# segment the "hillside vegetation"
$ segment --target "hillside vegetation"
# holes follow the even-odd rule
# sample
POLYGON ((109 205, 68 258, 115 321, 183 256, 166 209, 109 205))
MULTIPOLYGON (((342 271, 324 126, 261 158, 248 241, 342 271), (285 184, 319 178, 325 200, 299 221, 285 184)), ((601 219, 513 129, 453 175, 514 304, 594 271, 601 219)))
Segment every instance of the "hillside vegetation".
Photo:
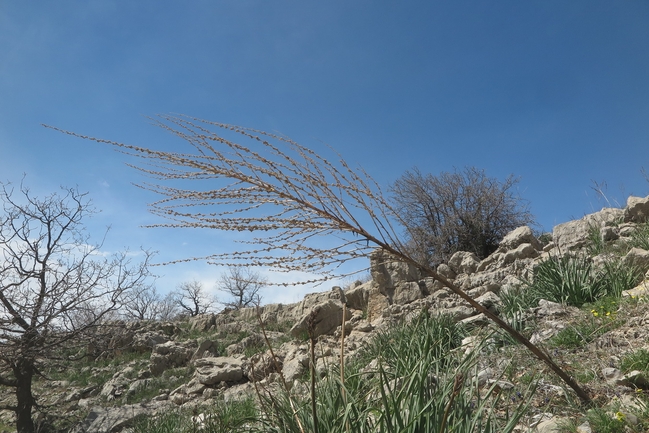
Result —
MULTIPOLYGON (((594 403, 586 407, 547 367, 440 283, 421 276, 415 267, 398 262, 379 249, 371 255, 371 280, 306 296, 302 302, 289 305, 275 304, 202 315, 175 322, 140 321, 106 322, 71 364, 49 363, 34 383, 39 412, 35 418, 40 431, 123 432, 456 432, 562 431, 567 432, 649 432, 649 197, 629 199, 626 209, 607 209, 555 227, 552 233, 537 238, 528 227, 517 228, 504 237, 496 251, 481 261, 471 252, 457 252, 436 270, 528 337, 586 389, 594 403)), ((1 411, 1 431, 13 431, 13 412, 1 411)), ((3 405, 11 405, 13 396, 3 388, 3 405)))

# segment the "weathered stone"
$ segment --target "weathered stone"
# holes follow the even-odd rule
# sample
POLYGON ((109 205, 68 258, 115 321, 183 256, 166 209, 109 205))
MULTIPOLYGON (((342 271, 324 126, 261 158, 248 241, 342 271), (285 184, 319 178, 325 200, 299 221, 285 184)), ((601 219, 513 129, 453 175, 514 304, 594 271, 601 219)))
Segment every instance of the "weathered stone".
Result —
POLYGON ((630 222, 641 223, 646 222, 649 218, 649 196, 644 198, 636 197, 629 197, 627 200, 627 205, 624 211, 624 222, 630 222))
POLYGON ((606 226, 608 227, 603 227, 600 232, 601 240, 604 242, 609 242, 618 239, 619 237, 618 231, 614 227, 610 227, 606 226))
POLYGON ((454 279, 456 276, 456 272, 453 271, 450 266, 444 263, 441 264, 437 266, 437 273, 442 276, 448 279, 454 279))
POLYGON ((316 338, 320 336, 331 332, 341 325, 343 312, 343 305, 339 302, 330 299, 330 300, 313 306, 311 310, 304 313, 301 317, 290 330, 291 335, 297 338, 310 333, 312 337, 316 338))
POLYGON ((398 284, 395 288, 393 296, 393 303, 398 304, 408 304, 414 301, 423 297, 423 294, 418 283, 416 282, 404 282, 398 284))
POLYGON ((622 295, 626 297, 635 297, 633 298, 642 297, 649 297, 649 279, 646 279, 637 286, 632 289, 622 292, 622 295))
POLYGON ((539 252, 533 245, 528 243, 523 243, 525 244, 521 244, 514 249, 509 251, 504 255, 503 260, 503 264, 507 264, 512 263, 517 260, 520 260, 530 258, 534 258, 539 256, 539 252))
POLYGON ((618 369, 610 367, 605 367, 607 368, 603 368, 601 372, 604 379, 609 385, 619 385, 621 380, 623 377, 623 373, 618 369))
POLYGON ((543 299, 539 301, 539 306, 535 310, 536 315, 540 317, 554 317, 559 316, 566 315, 568 312, 567 308, 560 304, 550 301, 543 299))
POLYGON ((480 263, 477 257, 474 253, 462 251, 458 251, 452 255, 448 262, 448 266, 457 274, 463 273, 468 275, 469 274, 475 273, 480 263))
POLYGON ((191 343, 186 343, 182 344, 174 341, 168 341, 170 342, 155 346, 152 354, 150 358, 150 362, 149 369, 154 376, 158 376, 168 369, 178 367, 185 366, 190 360, 195 351, 191 343))
POLYGON ((121 431, 125 428, 133 426, 137 420, 146 417, 150 417, 165 409, 169 405, 165 402, 153 402, 148 404, 137 404, 106 408, 98 407, 94 407, 86 417, 83 422, 72 430, 73 433, 109 433, 121 431))
POLYGON ((223 382, 235 382, 239 381, 243 378, 242 361, 239 359, 231 357, 210 357, 195 360, 194 365, 196 369, 196 379, 201 383, 208 386, 223 382))
POLYGON ((624 216, 624 210, 615 208, 605 208, 600 211, 585 216, 579 220, 572 221, 557 225, 553 230, 553 240, 562 251, 572 250, 584 247, 589 241, 590 230, 594 227, 598 229, 616 224, 622 220, 624 216))
POLYGON ((419 270, 414 266, 397 260, 388 253, 381 249, 377 249, 370 254, 370 271, 375 285, 385 294, 387 290, 395 288, 397 283, 402 282, 408 282, 419 281, 421 277, 419 270))
POLYGON ((485 294, 475 299, 479 304, 483 306, 489 310, 493 313, 497 313, 499 308, 502 303, 500 298, 495 293, 491 292, 486 292, 485 294))
POLYGON ((188 318, 191 330, 194 330, 204 332, 209 330, 215 325, 216 317, 214 314, 203 314, 188 318))
POLYGON ((453 317, 455 321, 461 321, 472 316, 476 314, 476 312, 473 308, 466 306, 458 306, 456 307, 450 308, 440 312, 440 313, 447 314, 453 317))
POLYGON ((649 252, 643 249, 637 248, 632 248, 624 257, 621 262, 626 266, 633 267, 643 274, 649 270, 649 252))
POLYGON ((163 335, 153 332, 145 332, 143 333, 136 333, 130 345, 130 349, 136 352, 143 353, 150 351, 157 345, 166 343, 170 339, 163 335))
POLYGON ((244 374, 250 381, 259 381, 269 376, 270 374, 282 371, 283 365, 282 359, 277 355, 274 359, 270 353, 264 353, 260 354, 254 355, 244 367, 244 374))
POLYGON ((361 310, 365 311, 367 309, 371 285, 371 281, 345 290, 345 295, 347 306, 354 309, 361 310))
POLYGON ((522 226, 515 229, 508 233, 500 242, 498 250, 500 252, 506 252, 517 248, 523 244, 530 244, 534 248, 539 251, 543 248, 540 242, 534 235, 531 229, 526 226, 522 226))
POLYGON ((213 356, 218 354, 218 343, 211 340, 205 340, 199 344, 199 346, 194 353, 191 358, 192 360, 204 357, 207 353, 207 356, 213 356))
POLYGON ((634 388, 645 389, 649 389, 649 381, 646 375, 642 371, 634 370, 624 375, 624 376, 621 380, 622 384, 634 388))

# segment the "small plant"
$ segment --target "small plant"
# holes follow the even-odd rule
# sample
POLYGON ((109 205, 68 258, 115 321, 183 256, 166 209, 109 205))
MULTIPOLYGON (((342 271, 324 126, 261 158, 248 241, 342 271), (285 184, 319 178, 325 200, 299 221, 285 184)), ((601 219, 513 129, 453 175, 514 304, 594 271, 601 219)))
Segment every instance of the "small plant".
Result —
POLYGON ((605 319, 612 320, 616 319, 619 310, 620 298, 616 297, 608 296, 607 297, 601 298, 592 304, 587 304, 585 306, 593 317, 601 319, 605 319))
POLYGON ((157 418, 145 418, 140 420, 133 429, 133 433, 194 433, 199 431, 203 433, 223 433, 253 431, 251 426, 257 421, 257 413, 254 401, 250 398, 240 401, 220 402, 201 413, 196 409, 194 413, 186 412, 167 412, 157 418))
POLYGON ((640 248, 645 250, 649 250, 649 222, 646 222, 637 226, 635 231, 633 232, 629 241, 629 245, 632 247, 640 248))
POLYGON ((603 278, 606 289, 607 296, 620 297, 624 291, 631 289, 637 285, 641 281, 643 276, 641 271, 637 267, 624 265, 620 260, 605 262, 603 272, 603 278))
POLYGON ((510 321, 522 317, 523 313, 528 310, 537 306, 540 299, 538 292, 531 290, 528 286, 520 285, 521 286, 516 286, 506 291, 501 291, 499 296, 502 302, 501 311, 502 316, 510 320, 510 321))
POLYGON ((600 433, 621 433, 625 432, 626 420, 626 416, 623 412, 617 411, 612 414, 604 408, 593 408, 588 411, 587 416, 588 421, 593 431, 600 433))
POLYGON ((606 251, 606 242, 603 240, 600 227, 594 224, 590 224, 588 228, 587 245, 587 251, 590 256, 595 256, 602 253, 606 251))
POLYGON ((591 316, 577 323, 562 330, 556 335, 550 339, 550 344, 559 347, 570 349, 580 348, 593 341, 600 336, 614 327, 614 322, 607 322, 603 323, 596 318, 591 316))
POLYGON ((635 370, 639 370, 645 372, 649 372, 649 350, 645 349, 640 349, 635 351, 624 356, 621 362, 620 367, 623 372, 629 372, 635 370))

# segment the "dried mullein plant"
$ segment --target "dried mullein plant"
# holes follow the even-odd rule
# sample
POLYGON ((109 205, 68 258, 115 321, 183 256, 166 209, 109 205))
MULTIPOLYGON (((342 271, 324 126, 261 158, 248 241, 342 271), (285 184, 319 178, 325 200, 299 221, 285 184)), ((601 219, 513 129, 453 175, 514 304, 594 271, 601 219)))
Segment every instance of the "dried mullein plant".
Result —
POLYGON ((401 241, 395 228, 399 225, 399 212, 392 207, 376 182, 362 168, 353 169, 338 153, 332 158, 324 157, 286 137, 252 129, 183 116, 161 115, 154 119, 156 125, 186 141, 194 150, 188 153, 163 151, 95 138, 53 128, 70 135, 114 146, 123 152, 142 160, 141 164, 131 165, 157 181, 139 185, 163 197, 150 205, 151 212, 164 218, 167 222, 153 225, 159 227, 205 228, 253 233, 253 238, 243 241, 250 248, 201 258, 220 265, 269 267, 279 271, 319 273, 319 278, 301 283, 321 282, 341 275, 340 266, 353 259, 366 257, 377 247, 387 251, 391 258, 416 266, 423 275, 439 281, 511 335, 545 363, 574 390, 582 401, 589 402, 590 398, 577 382, 525 337, 410 252, 415 249, 401 241), (200 181, 203 189, 181 187, 187 181, 200 181), (240 144, 231 137, 238 137, 247 141, 246 145, 240 144), (336 243, 323 243, 322 236, 333 239, 336 243))

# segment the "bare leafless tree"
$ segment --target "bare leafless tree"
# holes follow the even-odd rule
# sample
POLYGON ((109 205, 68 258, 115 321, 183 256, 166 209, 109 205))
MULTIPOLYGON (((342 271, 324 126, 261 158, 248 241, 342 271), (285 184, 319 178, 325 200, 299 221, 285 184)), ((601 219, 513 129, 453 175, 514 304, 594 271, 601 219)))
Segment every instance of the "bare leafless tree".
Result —
POLYGON ((83 344, 87 335, 120 305, 127 291, 144 283, 149 255, 145 253, 143 262, 133 265, 131 255, 124 253, 109 257, 99 253, 99 246, 90 244, 81 220, 92 211, 86 196, 75 189, 64 189, 62 194, 52 194, 43 198, 36 198, 23 186, 16 195, 10 184, 1 184, 0 193, 3 213, 0 220, 0 385, 15 388, 16 403, 1 407, 15 412, 17 431, 21 433, 33 433, 35 428, 31 413, 37 402, 32 390, 32 378, 40 373, 42 363, 62 358, 63 349, 83 344))
POLYGON ((159 318, 160 310, 162 306, 164 299, 153 284, 149 284, 134 288, 130 293, 128 297, 125 301, 123 307, 123 313, 126 319, 135 320, 155 320, 159 318))
POLYGON ((157 313, 156 317, 158 320, 165 321, 176 320, 180 313, 179 308, 177 304, 175 294, 172 292, 166 294, 160 301, 157 305, 156 309, 157 313))
POLYGON ((221 302, 225 307, 229 308, 238 309, 251 306, 259 305, 261 301, 260 290, 268 285, 268 281, 258 273, 249 268, 230 266, 227 272, 222 274, 217 284, 218 290, 225 293, 230 300, 225 302, 221 302))
POLYGON ((546 354, 521 334, 423 261, 413 257, 405 243, 400 241, 395 229, 400 223, 400 212, 396 212, 378 186, 362 169, 350 167, 339 155, 323 156, 287 138, 250 129, 186 117, 160 116, 157 121, 160 127, 187 141, 192 149, 185 152, 168 152, 94 138, 64 131, 71 135, 113 145, 122 151, 143 160, 136 167, 157 181, 141 185, 160 194, 162 198, 151 205, 151 211, 169 221, 153 226, 204 228, 262 234, 246 242, 250 247, 243 250, 213 255, 204 258, 216 264, 270 267, 280 271, 321 272, 321 281, 340 275, 340 266, 351 259, 366 258, 375 247, 383 248, 393 258, 418 267, 424 275, 436 279, 523 344, 565 381, 585 401, 590 401, 588 394, 546 354), (249 140, 243 146, 232 136, 249 140), (321 236, 327 236, 338 243, 324 242, 321 236), (186 182, 202 181, 187 187, 186 182))
POLYGON ((444 172, 436 176, 422 173, 416 168, 403 174, 391 187, 392 197, 398 209, 407 234, 407 238, 413 249, 412 253, 433 266, 447 261, 456 251, 467 251, 475 253, 481 260, 496 250, 501 239, 510 231, 520 226, 534 224, 534 219, 529 209, 528 203, 515 193, 515 187, 519 180, 511 175, 502 182, 495 178, 488 177, 484 171, 473 167, 468 167, 461 171, 444 172))
POLYGON ((200 281, 193 280, 188 282, 181 283, 175 292, 173 292, 172 297, 182 313, 184 313, 192 317, 213 311, 217 301, 207 293, 200 281))

